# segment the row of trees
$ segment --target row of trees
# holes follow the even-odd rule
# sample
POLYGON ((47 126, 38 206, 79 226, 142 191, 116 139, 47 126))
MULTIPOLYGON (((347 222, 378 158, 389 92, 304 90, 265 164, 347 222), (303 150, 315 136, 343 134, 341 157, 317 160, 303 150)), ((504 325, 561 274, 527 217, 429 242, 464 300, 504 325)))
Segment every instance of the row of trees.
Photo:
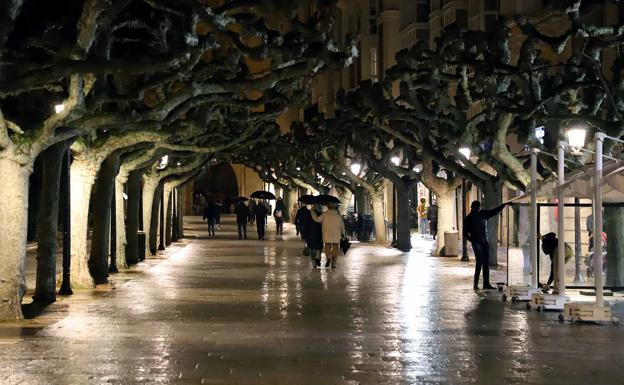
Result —
MULTIPOLYGON (((55 301, 55 256, 61 165, 68 148, 71 154, 70 186, 72 286, 85 288, 107 280, 109 272, 108 246, 111 235, 115 237, 117 270, 137 261, 136 239, 140 221, 148 237, 148 251, 155 252, 158 212, 172 212, 178 201, 172 192, 214 159, 243 163, 256 170, 261 177, 283 189, 290 204, 298 188, 321 192, 336 191, 345 202, 354 194, 360 208, 372 207, 379 242, 385 242, 383 197, 386 180, 395 185, 398 210, 397 248, 409 251, 409 190, 420 180, 437 195, 440 209, 439 233, 451 228, 453 195, 463 178, 482 188, 488 207, 500 203, 502 186, 523 190, 529 185, 528 167, 520 147, 527 145, 553 151, 568 122, 582 120, 590 129, 621 138, 624 94, 622 45, 624 30, 621 26, 599 27, 587 23, 580 0, 558 11, 568 26, 557 36, 547 36, 525 19, 500 19, 495 34, 448 27, 432 49, 425 42, 397 54, 397 64, 386 72, 382 83, 363 82, 356 89, 338 94, 336 112, 331 117, 322 114, 312 105, 284 136, 275 121, 286 109, 306 106, 313 78, 321 71, 350 66, 358 52, 351 38, 342 47, 330 38, 334 1, 319 2, 250 0, 180 2, 175 8, 158 1, 125 0, 113 3, 102 0, 88 0, 60 5, 10 0, 1 8, 0 56, 0 219, 0 320, 21 318, 29 196, 39 199, 37 221, 39 246, 36 301, 47 303, 55 301), (41 191, 29 191, 29 179, 37 158, 42 162, 41 191), (546 128, 543 142, 534 135, 537 125, 546 128), (458 149, 468 147, 474 156, 467 160, 458 149), (124 212, 123 189, 129 198, 124 212), (89 247, 88 229, 93 233, 89 247)), ((171 223, 160 234, 170 238, 176 216, 166 216, 171 223)), ((554 165, 543 159, 540 170, 546 178, 554 165)), ((614 157, 622 149, 607 147, 614 157)), ((496 221, 490 221, 491 232, 495 235, 496 221)), ((445 245, 439 237, 438 252, 445 245)))
MULTIPOLYGON (((28 201, 38 201, 39 212, 31 217, 31 226, 36 221, 39 245, 35 302, 48 303, 55 301, 56 240, 60 192, 70 195, 72 287, 89 287, 106 281, 110 272, 108 247, 111 235, 116 237, 117 270, 137 261, 136 236, 141 221, 148 239, 148 251, 155 252, 158 212, 171 211, 173 191, 217 156, 277 136, 276 118, 290 106, 308 99, 310 79, 321 71, 350 64, 356 52, 352 41, 342 47, 330 38, 333 1, 320 2, 310 14, 308 1, 275 2, 262 0, 230 1, 184 1, 173 7, 158 1, 124 0, 112 3, 102 0, 57 3, 10 0, 1 5, 0 56, 0 245, 0 321, 22 317, 21 301, 26 289, 24 275, 28 220, 28 201), (68 148, 71 154, 70 192, 60 187, 61 167, 68 148), (41 164, 41 190, 29 192, 29 180, 37 158, 41 164), (122 198, 125 188, 128 198, 126 212, 122 198), (111 233, 111 219, 116 223, 111 233)), ((171 234, 172 225, 160 234, 171 234)))

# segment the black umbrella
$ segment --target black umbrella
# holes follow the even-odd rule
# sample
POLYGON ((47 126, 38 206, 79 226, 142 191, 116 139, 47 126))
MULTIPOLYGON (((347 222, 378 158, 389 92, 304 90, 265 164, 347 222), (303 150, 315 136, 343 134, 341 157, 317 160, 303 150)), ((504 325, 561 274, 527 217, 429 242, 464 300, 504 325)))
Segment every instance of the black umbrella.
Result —
POLYGON ((315 203, 322 204, 339 204, 341 203, 340 199, 334 196, 325 194, 322 194, 315 197, 315 203))
POLYGON ((316 199, 317 198, 312 195, 303 195, 297 200, 300 202, 306 204, 311 204, 309 205, 315 204, 317 203, 316 199))
POLYGON ((256 191, 249 196, 252 198, 273 200, 277 199, 276 198, 274 194, 268 191, 264 191, 260 190, 261 191, 256 191))
POLYGON ((350 241, 346 238, 341 238, 340 243, 340 247, 343 253, 343 254, 347 255, 346 254, 349 249, 351 245, 350 241))

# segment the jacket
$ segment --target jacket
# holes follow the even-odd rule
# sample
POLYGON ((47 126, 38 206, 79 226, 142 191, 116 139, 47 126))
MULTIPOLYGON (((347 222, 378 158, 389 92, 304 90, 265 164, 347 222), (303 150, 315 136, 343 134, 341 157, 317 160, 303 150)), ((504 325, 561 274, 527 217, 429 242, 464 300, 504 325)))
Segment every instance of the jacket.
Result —
POLYGON ((438 207, 436 204, 432 204, 434 205, 429 206, 427 214, 427 219, 432 222, 437 222, 438 218, 438 207))
POLYGON ((311 214, 314 221, 321 224, 322 230, 322 235, 324 243, 328 243, 339 244, 342 236, 345 232, 344 222, 342 217, 336 209, 329 209, 328 211, 318 216, 313 210, 311 214))
POLYGON ((322 225, 314 221, 311 214, 311 211, 304 207, 298 211, 298 217, 300 221, 300 225, 302 234, 308 248, 316 250, 323 250, 323 244, 322 225))
POLYGON ((216 219, 218 216, 218 209, 217 205, 213 202, 209 202, 204 209, 203 214, 203 219, 216 219))
POLYGON ((241 202, 236 205, 235 212, 237 219, 237 223, 244 223, 248 221, 251 215, 248 206, 241 202))
POLYGON ((471 242, 488 242, 487 230, 486 228, 488 219, 500 213, 505 206, 505 203, 495 208, 488 210, 472 211, 465 217, 463 234, 465 238, 471 242))
POLYGON ((255 209, 253 214, 256 219, 256 221, 266 221, 266 218, 269 212, 264 204, 258 204, 255 209))

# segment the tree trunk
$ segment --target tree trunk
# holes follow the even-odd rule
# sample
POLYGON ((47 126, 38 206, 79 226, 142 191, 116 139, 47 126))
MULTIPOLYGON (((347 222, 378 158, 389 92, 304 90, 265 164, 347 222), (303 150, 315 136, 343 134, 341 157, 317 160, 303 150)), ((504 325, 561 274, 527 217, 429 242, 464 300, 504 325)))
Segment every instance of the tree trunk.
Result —
POLYGON ((454 203, 453 194, 453 190, 444 192, 444 194, 436 194, 437 198, 438 213, 437 234, 437 240, 435 254, 437 256, 442 256, 442 252, 445 245, 444 232, 453 230, 453 207, 454 203))
POLYGON ((26 289, 25 278, 25 250, 27 235, 28 201, 28 186, 32 163, 25 166, 12 159, 5 157, 0 157, 0 207, 0 270, 0 321, 22 319, 21 300, 26 289))
POLYGON ((115 233, 116 239, 115 245, 116 257, 116 264, 117 270, 126 269, 128 266, 126 254, 126 230, 125 219, 124 200, 123 196, 124 192, 124 185, 127 181, 127 175, 118 175, 115 179, 115 221, 116 229, 115 233))
POLYGON ((44 163, 41 156, 37 156, 33 166, 33 171, 30 175, 29 180, 28 214, 28 220, 27 241, 32 242, 37 241, 38 222, 39 210, 41 198, 41 193, 44 163))
MULTIPOLYGON (((484 183, 484 201, 482 205, 482 209, 492 209, 498 206, 502 203, 502 182, 498 180, 492 183, 484 183)), ((499 215, 490 218, 487 222, 487 226, 489 245, 490 248, 489 253, 490 266, 497 266, 498 250, 498 237, 499 215)))
MULTIPOLYGON (((149 177, 145 177, 144 180, 142 201, 143 213, 143 229, 146 239, 145 243, 146 247, 146 256, 151 254, 152 237, 154 237, 155 237, 156 230, 152 236, 152 217, 154 199, 159 183, 158 179, 149 177)), ((154 238, 154 245, 158 241, 154 238)))
POLYGON ((290 217, 290 212, 292 211, 293 207, 297 202, 298 197, 297 194, 297 190, 294 188, 288 188, 284 189, 284 199, 287 210, 286 211, 286 219, 290 221, 292 221, 295 219, 290 217))
POLYGON ((373 210, 373 216, 375 228, 376 236, 376 243, 386 245, 388 242, 384 215, 383 204, 383 192, 378 192, 371 195, 373 210))
POLYGON ((71 263, 72 267, 71 278, 71 286, 74 288, 89 288, 94 287, 95 283, 89 272, 88 261, 88 224, 90 197, 98 167, 97 162, 91 159, 74 159, 71 165, 70 173, 71 195, 71 263))
POLYGON ((115 185, 115 177, 119 168, 119 154, 113 154, 106 159, 102 164, 97 179, 94 200, 92 235, 91 252, 88 264, 90 272, 94 279, 96 284, 100 284, 108 282, 109 270, 109 261, 111 214, 112 196, 115 185))
POLYGON ((57 234, 59 199, 61 172, 63 158, 67 148, 67 142, 61 142, 48 148, 40 155, 43 167, 41 189, 37 191, 40 197, 39 212, 37 223, 37 230, 38 236, 36 286, 33 298, 36 302, 48 304, 56 301, 56 268, 57 234))
POLYGON ((184 236, 183 227, 184 217, 184 213, 185 201, 186 197, 184 193, 178 187, 178 197, 177 201, 178 207, 178 220, 177 218, 178 224, 177 222, 178 230, 178 235, 179 239, 183 238, 184 236))
POLYGON ((144 170, 136 170, 129 173, 127 184, 127 196, 128 194, 127 209, 126 238, 127 240, 125 252, 127 265, 139 263, 138 242, 139 218, 140 213, 141 187, 141 183, 144 170))
POLYGON ((179 230, 179 201, 180 197, 178 188, 174 188, 172 193, 173 201, 172 199, 173 204, 172 225, 172 241, 175 242, 180 239, 179 230))
POLYGON ((349 206, 351 199, 352 195, 351 191, 343 187, 338 187, 338 185, 335 189, 341 202, 341 204, 339 208, 340 214, 344 216, 347 215, 349 206))
POLYGON ((606 284, 609 286, 624 287, 624 231, 621 230, 624 228, 624 207, 605 207, 604 212, 606 221, 607 243, 608 248, 607 253, 608 257, 607 262, 607 280, 606 284))
POLYGON ((355 198, 356 204, 356 212, 360 215, 365 215, 370 214, 371 210, 370 209, 370 195, 367 190, 359 186, 356 191, 355 198))
POLYGON ((160 209, 162 194, 163 184, 158 184, 153 194, 151 204, 149 208, 150 212, 150 216, 145 223, 150 224, 146 227, 149 231, 149 239, 148 248, 151 255, 156 255, 158 250, 158 245, 159 241, 158 236, 158 229, 160 222, 160 209))
POLYGON ((408 252, 411 248, 410 214, 409 193, 409 184, 405 183, 399 183, 394 185, 396 193, 397 215, 396 223, 397 229, 396 247, 403 252, 408 252))
POLYGON ((173 205, 172 207, 173 201, 173 192, 172 194, 173 188, 169 187, 165 189, 165 205, 164 203, 165 211, 165 223, 164 240, 165 246, 169 246, 172 242, 172 225, 173 205))

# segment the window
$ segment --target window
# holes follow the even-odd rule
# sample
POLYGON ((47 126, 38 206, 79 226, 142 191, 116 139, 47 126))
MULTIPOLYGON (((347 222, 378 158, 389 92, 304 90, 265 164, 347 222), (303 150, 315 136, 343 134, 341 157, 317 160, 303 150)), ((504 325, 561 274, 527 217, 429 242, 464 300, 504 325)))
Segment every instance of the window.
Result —
POLYGON ((377 68, 378 65, 377 50, 376 48, 375 48, 370 48, 370 72, 371 76, 375 81, 378 75, 377 68))
POLYGON ((498 12, 499 10, 499 1, 497 0, 485 0, 484 3, 484 11, 487 12, 498 12))
POLYGON ((493 32, 495 29, 496 24, 497 20, 497 16, 492 14, 486 14, 485 17, 485 31, 488 32, 493 32))
POLYGON ((456 21, 457 27, 464 29, 468 29, 468 14, 466 9, 457 9, 456 12, 456 21))
POLYGON ((416 5, 416 21, 419 22, 428 22, 429 18, 430 7, 429 0, 420 0, 416 5))

